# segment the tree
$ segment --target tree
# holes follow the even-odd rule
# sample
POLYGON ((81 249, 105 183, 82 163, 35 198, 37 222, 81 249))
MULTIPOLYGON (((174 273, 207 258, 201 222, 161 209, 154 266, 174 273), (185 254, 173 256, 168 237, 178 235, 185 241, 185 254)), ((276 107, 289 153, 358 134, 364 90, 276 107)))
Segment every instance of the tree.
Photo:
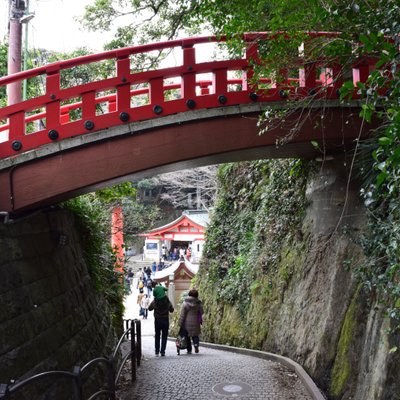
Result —
POLYGON ((81 21, 86 28, 95 31, 99 30, 104 31, 109 31, 116 20, 121 20, 125 21, 125 25, 121 25, 117 28, 115 39, 106 46, 108 49, 128 46, 136 44, 140 44, 161 38, 168 40, 174 38, 180 30, 187 26, 188 17, 198 9, 199 1, 187 0, 170 1, 166 0, 95 0, 93 4, 86 7, 86 11, 81 21))
POLYGON ((125 234, 131 235, 135 235, 146 231, 154 227, 159 220, 161 216, 159 207, 156 205, 146 205, 139 202, 134 199, 127 199, 122 203, 124 215, 125 234))
MULTIPOLYGON (((342 101, 356 90, 361 97, 361 115, 367 124, 373 119, 380 120, 380 127, 371 140, 358 145, 356 154, 362 153, 365 162, 360 168, 365 180, 362 192, 370 214, 370 234, 364 238, 364 248, 369 261, 358 270, 365 285, 378 293, 381 300, 387 304, 388 313, 395 322, 395 327, 400 328, 400 258, 398 250, 400 246, 400 209, 398 205, 400 173, 400 104, 398 100, 400 95, 399 53, 400 37, 400 5, 398 0, 364 0, 347 2, 335 0, 230 0, 177 0, 97 0, 87 11, 84 18, 91 29, 96 29, 95 22, 100 21, 101 29, 107 29, 115 17, 133 12, 141 27, 132 29, 127 26, 120 30, 114 45, 131 45, 138 41, 142 42, 154 39, 175 37, 182 28, 189 32, 206 26, 217 35, 225 34, 231 39, 228 43, 231 51, 242 50, 242 44, 238 36, 245 31, 258 31, 285 32, 286 36, 279 35, 261 45, 263 68, 278 80, 281 66, 296 66, 299 45, 307 40, 307 52, 303 55, 306 61, 328 58, 339 61, 344 67, 339 78, 344 80, 340 93, 342 101), (354 88, 353 84, 346 75, 346 68, 350 68, 354 60, 371 55, 378 58, 375 70, 370 72, 367 82, 354 88), (318 38, 308 39, 301 31, 319 31, 341 32, 330 40, 318 38), (117 9, 118 4, 124 11, 126 6, 131 7, 125 12, 117 9)), ((277 115, 270 113, 262 122, 265 127, 275 122, 275 117, 282 117, 282 112, 277 115)), ((288 100, 285 112, 292 112, 294 107, 303 107, 302 102, 292 102, 288 100)))
POLYGON ((108 210, 108 215, 110 215, 114 207, 118 205, 122 207, 124 216, 124 234, 136 234, 144 231, 154 226, 155 222, 160 218, 159 210, 158 206, 140 204, 136 199, 137 190, 131 182, 126 182, 121 184, 99 190, 92 195, 96 200, 102 204, 104 208, 108 210))
MULTIPOLYGON (((7 63, 8 51, 8 47, 5 42, 0 42, 0 76, 6 76, 7 74, 7 63)), ((0 107, 3 107, 7 105, 7 102, 6 87, 4 86, 0 88, 0 107)))
POLYGON ((193 169, 188 169, 159 175, 147 181, 152 187, 161 186, 164 190, 159 196, 164 200, 169 202, 177 208, 185 208, 208 209, 214 204, 217 187, 217 181, 216 177, 218 166, 209 166, 193 169))

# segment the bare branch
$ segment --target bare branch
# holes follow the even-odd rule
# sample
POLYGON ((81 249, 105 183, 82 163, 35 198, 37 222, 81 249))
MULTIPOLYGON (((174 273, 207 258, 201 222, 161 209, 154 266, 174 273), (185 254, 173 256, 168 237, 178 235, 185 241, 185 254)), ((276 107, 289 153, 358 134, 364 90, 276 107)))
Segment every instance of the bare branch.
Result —
POLYGON ((159 175, 151 179, 152 185, 163 187, 164 191, 160 197, 164 200, 169 202, 177 207, 192 208, 209 208, 214 204, 217 185, 216 174, 218 166, 213 165, 194 169, 183 170, 159 175))

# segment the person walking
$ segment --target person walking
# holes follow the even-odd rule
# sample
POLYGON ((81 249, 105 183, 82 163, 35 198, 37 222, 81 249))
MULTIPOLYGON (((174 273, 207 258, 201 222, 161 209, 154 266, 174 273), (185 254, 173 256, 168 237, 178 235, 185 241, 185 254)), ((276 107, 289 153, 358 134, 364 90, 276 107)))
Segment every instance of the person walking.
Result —
POLYGON ((150 279, 152 274, 152 270, 150 266, 147 266, 145 270, 146 278, 146 280, 150 279))
POLYGON ((163 257, 165 261, 167 257, 167 250, 166 246, 162 246, 162 259, 163 257))
POLYGON ((168 335, 169 327, 169 313, 173 313, 174 308, 169 299, 165 293, 165 288, 161 286, 156 286, 153 291, 154 299, 150 304, 148 310, 150 311, 154 310, 155 330, 155 355, 158 356, 160 354, 165 357, 165 353, 168 335), (160 337, 161 339, 161 347, 160 344, 160 337))
POLYGON ((153 289, 153 280, 149 277, 146 282, 147 294, 150 299, 153 289))
POLYGON ((154 277, 155 274, 157 270, 157 265, 155 261, 154 260, 151 267, 152 271, 152 276, 154 277))
POLYGON ((137 297, 137 305, 138 303, 140 310, 141 308, 141 304, 143 297, 144 299, 144 294, 143 292, 139 292, 138 296, 137 297))
POLYGON ((132 268, 129 268, 128 273, 128 277, 130 285, 131 286, 132 286, 134 277, 134 274, 132 268))
POLYGON ((141 306, 141 310, 143 317, 143 319, 147 319, 148 315, 148 310, 150 302, 150 300, 147 294, 144 294, 144 295, 142 298, 140 306, 141 306))
POLYGON ((145 285, 144 281, 141 278, 138 284, 138 288, 140 293, 144 293, 144 289, 145 285))
POLYGON ((142 279, 143 281, 143 275, 142 268, 139 268, 139 269, 136 274, 136 287, 138 288, 139 283, 142 279))
POLYGON ((179 324, 181 328, 181 332, 186 336, 187 348, 187 353, 190 354, 192 353, 192 341, 195 351, 195 353, 199 353, 199 337, 201 330, 202 319, 203 311, 202 302, 198 298, 198 292, 195 288, 189 291, 188 296, 183 302, 181 309, 179 324))

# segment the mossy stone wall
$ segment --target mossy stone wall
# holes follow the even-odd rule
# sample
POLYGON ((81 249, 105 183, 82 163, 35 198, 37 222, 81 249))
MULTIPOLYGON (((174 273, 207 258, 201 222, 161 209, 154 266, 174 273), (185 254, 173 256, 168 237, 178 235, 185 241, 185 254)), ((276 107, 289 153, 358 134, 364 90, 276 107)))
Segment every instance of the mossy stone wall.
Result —
POLYGON ((386 331, 387 321, 376 299, 360 287, 352 270, 364 257, 358 241, 363 231, 366 219, 364 206, 359 197, 359 184, 353 177, 349 180, 348 162, 342 157, 301 170, 297 177, 292 173, 298 164, 288 161, 245 163, 224 168, 221 174, 221 191, 207 235, 208 243, 196 282, 205 308, 203 339, 222 343, 274 352, 292 358, 304 367, 330 399, 377 400, 396 399, 400 390, 400 366, 397 354, 391 354, 389 350, 393 344, 386 331))

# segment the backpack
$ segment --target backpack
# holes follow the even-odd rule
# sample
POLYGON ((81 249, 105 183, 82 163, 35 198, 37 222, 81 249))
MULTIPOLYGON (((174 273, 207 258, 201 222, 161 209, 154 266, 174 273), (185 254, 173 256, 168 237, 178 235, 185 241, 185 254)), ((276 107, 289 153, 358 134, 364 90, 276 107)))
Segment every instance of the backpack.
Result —
POLYGON ((145 286, 144 285, 143 281, 140 281, 138 286, 140 290, 141 289, 145 286))
POLYGON ((147 281, 147 288, 152 288, 152 281, 153 280, 149 279, 147 281))

